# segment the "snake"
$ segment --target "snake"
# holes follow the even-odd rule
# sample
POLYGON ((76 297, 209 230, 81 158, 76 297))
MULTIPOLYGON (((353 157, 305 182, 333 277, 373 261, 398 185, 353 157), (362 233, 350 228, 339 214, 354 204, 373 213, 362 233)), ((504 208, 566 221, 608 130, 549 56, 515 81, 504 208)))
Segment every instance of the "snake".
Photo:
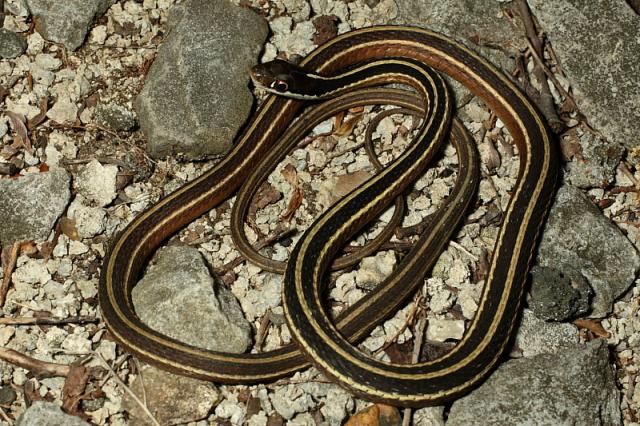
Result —
POLYGON ((129 352, 157 366, 181 374, 224 383, 252 383, 274 380, 312 364, 338 383, 364 398, 407 407, 434 405, 453 400, 479 385, 499 362, 513 334, 537 240, 555 191, 560 161, 549 131, 536 107, 509 78, 472 50, 444 35, 424 29, 402 26, 375 26, 338 35, 309 54, 298 66, 277 61, 254 69, 253 79, 277 94, 267 97, 238 138, 231 152, 213 168, 166 197, 131 221, 112 243, 101 270, 99 297, 104 322, 113 337, 129 352), (403 95, 394 99, 390 88, 376 101, 424 111, 425 117, 412 146, 387 167, 322 214, 300 237, 285 268, 283 302, 286 319, 295 344, 264 353, 232 354, 201 349, 166 336, 145 325, 136 315, 130 293, 152 254, 170 236, 232 195, 275 145, 307 102, 326 97, 346 108, 362 104, 368 92, 377 93, 370 86, 401 82, 412 87, 420 99, 418 108, 403 95), (451 76, 477 96, 505 123, 519 153, 519 170, 497 237, 477 311, 461 341, 448 353, 436 359, 407 366, 373 359, 354 345, 411 296, 420 285, 462 217, 477 183, 477 168, 467 161, 475 156, 469 136, 455 120, 452 124, 460 166, 454 189, 431 223, 431 230, 422 235, 395 271, 369 294, 334 319, 327 313, 324 298, 327 272, 340 247, 368 223, 416 178, 433 158, 448 133, 452 99, 440 74, 451 76))

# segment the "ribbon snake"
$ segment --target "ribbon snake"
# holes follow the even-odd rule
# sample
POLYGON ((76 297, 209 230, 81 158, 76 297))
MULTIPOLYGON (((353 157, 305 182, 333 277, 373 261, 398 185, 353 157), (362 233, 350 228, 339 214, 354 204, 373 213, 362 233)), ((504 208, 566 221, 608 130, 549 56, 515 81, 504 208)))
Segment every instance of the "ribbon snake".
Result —
MULTIPOLYGON (((98 293, 104 321, 114 338, 128 351, 150 363, 173 372, 223 383, 251 383, 271 381, 312 364, 361 397, 401 406, 434 405, 455 399, 479 384, 499 361, 512 334, 537 237, 553 196, 558 170, 558 157, 544 121, 536 109, 512 81, 471 50, 437 33, 412 27, 382 26, 357 30, 337 36, 311 53, 297 66, 277 61, 254 67, 253 81, 280 95, 269 95, 238 138, 231 152, 213 168, 166 197, 133 220, 116 239, 104 261, 98 293), (265 353, 235 354, 209 351, 182 343, 149 328, 136 315, 131 298, 132 289, 152 254, 167 238, 232 195, 245 183, 253 187, 268 175, 301 135, 339 110, 370 104, 392 104, 422 115, 422 122, 410 147, 378 173, 325 211, 301 236, 285 266, 251 255, 264 270, 284 271, 283 306, 294 344, 265 353), (504 122, 518 149, 519 172, 499 231, 478 308, 461 341, 450 352, 434 360, 404 365, 378 361, 353 346, 382 321, 392 315, 420 287, 457 225, 471 199, 478 180, 477 156, 470 137, 458 121, 450 118, 453 102, 440 73, 449 75, 473 92, 504 122), (354 235, 391 204, 423 172, 451 131, 459 162, 455 187, 431 222, 429 228, 391 274, 370 293, 334 319, 327 313, 325 298, 328 272, 337 253, 354 235), (309 108, 294 122, 307 100, 323 98, 327 101, 309 108), (410 86, 414 93, 387 88, 390 82, 410 86)), ((231 231, 239 245, 251 251, 250 244, 241 236, 242 218, 254 193, 255 189, 239 193, 231 231)), ((343 267, 358 260, 337 259, 343 267)), ((368 254, 382 243, 377 242, 366 249, 368 254)))

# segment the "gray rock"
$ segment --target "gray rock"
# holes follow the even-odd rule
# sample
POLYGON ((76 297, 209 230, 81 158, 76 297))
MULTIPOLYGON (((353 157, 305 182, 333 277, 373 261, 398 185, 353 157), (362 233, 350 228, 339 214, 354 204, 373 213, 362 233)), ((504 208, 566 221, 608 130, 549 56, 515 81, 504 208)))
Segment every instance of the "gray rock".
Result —
POLYGON ((46 39, 63 44, 69 49, 74 50, 81 46, 92 22, 102 15, 116 0, 27 0, 29 9, 35 19, 37 31, 46 39))
POLYGON ((245 121, 253 103, 253 97, 247 87, 249 80, 248 70, 255 64, 268 30, 266 22, 252 11, 234 6, 226 0, 187 0, 174 7, 170 16, 171 30, 165 42, 161 47, 147 77, 144 88, 136 100, 135 107, 139 117, 140 125, 148 140, 148 152, 153 156, 179 155, 187 159, 200 159, 224 153, 230 149, 234 136, 245 121))
POLYGON ((540 0, 528 0, 532 10, 551 42, 564 70, 572 83, 575 99, 580 109, 587 117, 590 123, 609 140, 630 148, 640 146, 640 127, 634 124, 640 120, 640 86, 637 79, 640 74, 640 62, 637 55, 640 50, 640 28, 637 15, 623 2, 612 2, 608 0, 560 0, 556 1, 540 0))
POLYGON ((608 350, 606 342, 598 339, 583 345, 573 345, 562 352, 555 354, 542 354, 529 359, 525 358, 509 361, 501 365, 486 382, 469 395, 454 402, 449 415, 447 426, 470 425, 521 425, 552 426, 573 425, 610 426, 622 424, 619 403, 619 392, 616 387, 613 372, 608 360, 608 350))
POLYGON ((136 125, 136 119, 134 113, 121 105, 113 104, 101 104, 96 107, 94 114, 96 122, 100 125, 117 132, 122 131, 126 132, 132 130, 136 125))
MULTIPOLYGON (((139 398, 147 401, 148 407, 158 422, 163 425, 172 425, 197 421, 206 417, 211 410, 220 400, 220 395, 215 386, 211 383, 169 373, 146 365, 132 384, 131 389, 139 398)), ((131 415, 132 424, 144 425, 153 424, 137 402, 126 392, 122 401, 123 408, 131 415)))
POLYGON ((580 152, 575 155, 571 162, 566 163, 567 174, 565 175, 568 182, 577 187, 582 188, 604 187, 610 185, 615 179, 616 169, 624 152, 624 148, 620 145, 616 143, 608 143, 596 137, 590 133, 586 133, 580 136, 580 152))
POLYGON ((14 180, 5 179, 0 181, 0 239, 1 245, 8 245, 18 241, 37 240, 46 240, 56 221, 63 212, 70 199, 70 177, 64 169, 55 169, 50 172, 29 174, 14 180))
POLYGON ((550 212, 540 245, 537 263, 542 266, 550 267, 562 271, 567 275, 573 272, 584 276, 594 292, 590 316, 596 318, 604 317, 611 310, 613 301, 622 294, 631 285, 640 266, 640 257, 633 246, 617 227, 608 221, 583 193, 575 187, 566 185, 560 188, 550 212))
POLYGON ((0 28, 0 58, 15 58, 19 56, 24 53, 27 47, 27 42, 25 38, 14 32, 10 30, 4 28, 0 28))
POLYGON ((0 404, 7 406, 11 405, 16 399, 17 398, 17 394, 15 390, 10 386, 9 385, 5 385, 5 386, 0 387, 0 404))
POLYGON ((544 320, 563 321, 571 319, 586 313, 591 308, 589 303, 592 291, 589 285, 581 274, 574 271, 561 272, 555 269, 536 265, 531 269, 531 297, 529 305, 537 317, 544 320))
POLYGON ((194 346, 217 351, 240 353, 245 351, 251 342, 251 326, 246 320, 234 295, 223 285, 218 282, 214 282, 201 255, 196 249, 186 246, 168 246, 159 252, 156 263, 148 268, 146 273, 133 290, 132 297, 136 312, 144 322, 152 328, 175 339, 194 346))
POLYGON ((69 426, 89 426, 89 423, 86 422, 78 417, 69 415, 63 412, 59 406, 53 403, 44 401, 36 401, 23 413, 19 417, 16 422, 16 426, 58 426, 62 425, 69 426))
MULTIPOLYGON (((464 44, 484 57, 500 68, 506 71, 512 70, 514 66, 513 58, 518 52, 526 47, 526 39, 523 35, 518 33, 505 17, 498 18, 505 6, 493 0, 397 0, 398 16, 395 20, 396 23, 416 26, 440 32, 464 44)), ((448 79, 456 95, 456 100, 459 107, 468 101, 470 97, 468 90, 448 79)))
POLYGON ((537 318, 531 310, 525 309, 523 313, 521 322, 516 335, 515 342, 515 347, 512 351, 512 356, 523 356, 528 358, 545 353, 557 353, 570 345, 578 343, 578 330, 573 324, 547 322, 537 318))

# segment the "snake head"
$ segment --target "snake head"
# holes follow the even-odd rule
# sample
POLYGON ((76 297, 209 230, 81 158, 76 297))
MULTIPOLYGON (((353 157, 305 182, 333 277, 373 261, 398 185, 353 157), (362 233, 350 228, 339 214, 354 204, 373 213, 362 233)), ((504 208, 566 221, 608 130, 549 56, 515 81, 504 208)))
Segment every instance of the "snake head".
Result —
POLYGON ((272 93, 298 99, 308 99, 314 97, 309 93, 313 93, 312 84, 309 73, 300 67, 284 60, 278 59, 261 64, 259 64, 252 68, 250 74, 252 80, 256 86, 272 93))

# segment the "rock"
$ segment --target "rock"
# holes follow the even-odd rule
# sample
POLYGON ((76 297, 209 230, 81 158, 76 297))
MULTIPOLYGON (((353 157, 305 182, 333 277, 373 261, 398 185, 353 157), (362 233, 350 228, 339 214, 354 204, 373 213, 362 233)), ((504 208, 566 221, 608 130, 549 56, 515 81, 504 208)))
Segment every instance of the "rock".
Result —
POLYGON ((116 0, 27 0, 28 7, 36 22, 36 29, 45 39, 64 44, 69 50, 74 50, 81 46, 92 22, 102 15, 116 0))
POLYGON ((63 412, 57 404, 40 400, 33 403, 16 421, 16 426, 57 426, 61 425, 70 426, 89 426, 89 423, 86 422, 78 417, 69 415, 63 412))
POLYGON ((196 249, 185 246, 169 246, 159 252, 156 263, 148 268, 146 273, 133 290, 132 297, 136 311, 142 321, 154 329, 175 339, 194 346, 217 351, 240 353, 245 351, 251 342, 251 327, 244 317, 237 300, 229 290, 211 277, 202 257, 196 249), (199 327, 192 326, 199 323, 199 327))
POLYGON ((136 119, 133 112, 122 106, 117 104, 101 104, 96 107, 94 114, 95 119, 98 124, 117 132, 121 131, 125 132, 130 131, 136 127, 136 119))
POLYGON ((608 140, 630 148, 640 146, 640 127, 628 124, 640 120, 640 86, 636 83, 640 72, 640 62, 637 58, 640 47, 640 26, 633 10, 623 3, 613 4, 607 0, 597 0, 586 2, 579 0, 561 0, 552 2, 544 0, 529 0, 530 6, 545 33, 549 38, 563 69, 572 83, 574 98, 580 110, 588 117, 590 124, 600 131, 608 140))
POLYGON ((468 395, 453 403, 446 426, 471 425, 547 425, 551 426, 564 425, 622 425, 619 403, 619 393, 615 384, 613 372, 608 360, 608 347, 604 340, 596 340, 583 345, 574 345, 556 354, 541 354, 529 359, 525 358, 509 361, 501 365, 479 388, 468 395))
POLYGON ((415 410, 413 414, 413 424, 417 426, 417 425, 426 426, 445 426, 444 417, 444 406, 435 406, 433 407, 427 407, 415 410))
POLYGON ((103 166, 99 161, 94 159, 82 168, 74 182, 74 186, 85 199, 86 203, 94 203, 101 207, 107 205, 113 201, 117 196, 116 187, 116 182, 118 167, 114 165, 108 164, 103 166))
POLYGON ((78 113, 78 108, 76 104, 69 96, 65 95, 61 95, 53 105, 52 108, 47 111, 46 116, 55 122, 62 124, 69 123, 73 123, 76 121, 78 113))
MULTIPOLYGON (((7 406, 9 406, 17 399, 17 394, 15 390, 10 386, 6 385, 1 387, 0 388, 0 404, 7 406)), ((3 346, 7 345, 4 342, 3 346)))
POLYGON ((633 282, 636 272, 640 267, 640 257, 633 246, 615 225, 609 222, 582 192, 574 187, 566 185, 559 189, 549 215, 541 240, 537 262, 539 265, 554 268, 569 276, 572 272, 584 276, 594 292, 590 317, 601 318, 611 311, 614 300, 626 291, 633 282))
POLYGON ((25 38, 14 32, 5 28, 0 28, 0 58, 8 59, 17 57, 24 53, 27 47, 27 42, 25 38))
POLYGON ((578 343, 578 331, 576 327, 570 324, 547 322, 537 318, 531 310, 525 309, 523 313, 521 322, 516 335, 515 346, 517 349, 511 352, 517 352, 513 355, 523 356, 529 358, 542 353, 556 353, 562 350, 568 345, 574 344, 578 343))
POLYGON ((70 204, 67 214, 69 218, 75 220, 75 227, 78 233, 78 236, 82 238, 91 238, 105 230, 106 214, 105 210, 100 207, 91 207, 83 205, 78 199, 83 197, 78 197, 70 204))
POLYGON ((427 334, 427 339, 431 341, 442 342, 451 339, 461 339, 465 330, 464 321, 462 320, 436 319, 432 319, 428 321, 427 334))
POLYGON ((574 271, 561 272, 552 268, 547 268, 535 265, 531 271, 531 299, 529 305, 537 317, 544 320, 563 321, 571 319, 586 313, 590 309, 589 301, 592 291, 585 279, 582 275, 574 271))
POLYGON ((388 276, 391 274, 396 264, 396 260, 395 253, 391 251, 387 252, 381 252, 373 256, 362 259, 360 267, 357 271, 356 276, 356 283, 359 287, 371 290, 374 288, 388 276))
MULTIPOLYGON (((193 422, 204 419, 220 399, 220 394, 214 385, 208 382, 169 373, 150 366, 142 368, 141 373, 133 382, 131 386, 132 391, 141 399, 146 398, 149 410, 160 424, 169 425, 193 422)), ((137 402, 126 392, 122 402, 123 407, 130 415, 135 424, 146 425, 153 424, 137 402)))
POLYGON ((586 133, 580 136, 580 152, 575 155, 572 160, 566 164, 567 171, 566 176, 569 183, 580 188, 606 187, 610 185, 614 182, 616 174, 616 169, 624 152, 624 148, 620 145, 616 143, 608 143, 596 137, 590 133, 586 133))
POLYGON ((248 69, 255 64, 268 30, 265 20, 248 9, 240 8, 224 0, 213 2, 206 0, 188 0, 174 7, 170 17, 171 29, 150 70, 143 89, 135 103, 141 127, 148 140, 148 151, 154 158, 176 154, 189 159, 200 159, 224 153, 230 149, 235 134, 245 121, 253 103, 253 97, 247 87, 249 82, 248 69))
POLYGON ((67 172, 63 169, 56 169, 48 172, 29 174, 14 180, 6 179, 0 180, 0 224, 0 242, 6 246, 18 241, 37 240, 46 240, 56 221, 63 212, 70 199, 70 192, 69 188, 70 178, 67 172))

